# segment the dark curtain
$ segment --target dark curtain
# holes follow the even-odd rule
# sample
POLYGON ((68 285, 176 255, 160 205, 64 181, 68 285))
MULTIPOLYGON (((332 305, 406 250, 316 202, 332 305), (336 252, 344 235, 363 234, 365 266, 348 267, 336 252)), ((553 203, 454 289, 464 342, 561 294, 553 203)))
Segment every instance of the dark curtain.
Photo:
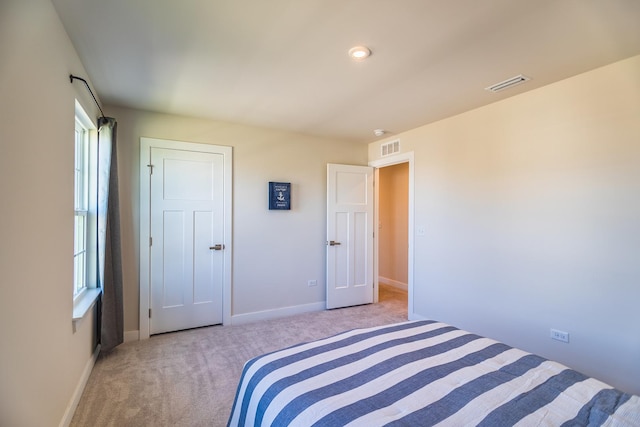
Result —
POLYGON ((100 305, 98 322, 101 351, 107 351, 111 350, 123 342, 124 329, 123 312, 123 287, 118 183, 117 160, 117 123, 115 119, 103 117, 99 119, 98 149, 99 155, 98 162, 99 166, 98 181, 98 250, 99 258, 98 263, 102 293, 100 305))

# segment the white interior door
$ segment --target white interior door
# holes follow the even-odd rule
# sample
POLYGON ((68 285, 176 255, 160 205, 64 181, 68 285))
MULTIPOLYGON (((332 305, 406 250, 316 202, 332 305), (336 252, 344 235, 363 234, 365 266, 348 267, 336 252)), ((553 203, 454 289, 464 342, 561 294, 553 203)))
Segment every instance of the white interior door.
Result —
POLYGON ((327 309, 373 303, 373 215, 374 211, 373 194, 373 167, 327 164, 327 309))
POLYGON ((150 150, 149 227, 149 281, 150 285, 149 306, 149 332, 152 334, 223 323, 223 284, 226 276, 225 265, 224 169, 225 165, 223 153, 193 151, 151 146, 150 150))

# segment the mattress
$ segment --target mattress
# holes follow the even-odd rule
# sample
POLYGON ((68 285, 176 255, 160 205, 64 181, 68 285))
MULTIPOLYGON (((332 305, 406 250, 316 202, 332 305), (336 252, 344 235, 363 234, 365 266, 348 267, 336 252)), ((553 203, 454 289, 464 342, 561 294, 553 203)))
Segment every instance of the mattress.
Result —
POLYGON ((584 375, 561 364, 440 322, 430 321, 414 321, 352 331, 256 357, 245 364, 238 386, 228 426, 434 426, 640 426, 640 397, 620 391, 602 382, 584 375))

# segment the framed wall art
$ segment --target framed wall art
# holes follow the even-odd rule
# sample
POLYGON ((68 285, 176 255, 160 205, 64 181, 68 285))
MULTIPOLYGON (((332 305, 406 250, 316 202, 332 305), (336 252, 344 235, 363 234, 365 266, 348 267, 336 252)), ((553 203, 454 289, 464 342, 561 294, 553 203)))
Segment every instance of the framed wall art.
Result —
POLYGON ((291 202, 290 200, 291 196, 291 184, 284 182, 269 182, 269 210, 290 210, 291 202))

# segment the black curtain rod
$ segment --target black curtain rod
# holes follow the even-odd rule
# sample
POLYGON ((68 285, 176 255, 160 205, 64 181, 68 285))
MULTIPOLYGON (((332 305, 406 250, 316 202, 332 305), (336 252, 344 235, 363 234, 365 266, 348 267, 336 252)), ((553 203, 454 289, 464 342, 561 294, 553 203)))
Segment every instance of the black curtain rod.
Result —
POLYGON ((100 111, 102 115, 102 118, 105 118, 105 115, 97 100, 90 87, 87 81, 83 78, 71 74, 69 75, 70 81, 72 84, 75 78, 76 79, 82 81, 93 98, 94 101, 96 105, 100 111))

